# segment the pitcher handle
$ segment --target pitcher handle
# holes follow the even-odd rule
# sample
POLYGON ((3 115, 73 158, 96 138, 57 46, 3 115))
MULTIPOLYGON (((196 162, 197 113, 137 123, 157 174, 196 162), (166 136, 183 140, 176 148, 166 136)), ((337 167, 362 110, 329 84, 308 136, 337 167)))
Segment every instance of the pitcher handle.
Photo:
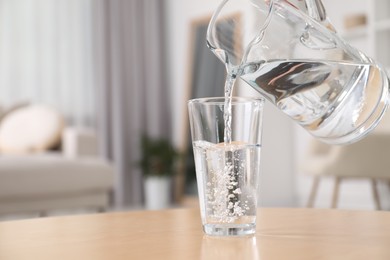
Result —
POLYGON ((321 0, 305 0, 306 5, 308 14, 314 19, 320 22, 322 22, 326 20, 327 18, 326 12, 322 2, 321 0))
POLYGON ((336 30, 327 16, 325 8, 321 0, 298 0, 298 6, 307 13, 310 17, 319 22, 323 25, 329 30, 337 34, 336 30), (304 3, 304 8, 303 6, 304 3))

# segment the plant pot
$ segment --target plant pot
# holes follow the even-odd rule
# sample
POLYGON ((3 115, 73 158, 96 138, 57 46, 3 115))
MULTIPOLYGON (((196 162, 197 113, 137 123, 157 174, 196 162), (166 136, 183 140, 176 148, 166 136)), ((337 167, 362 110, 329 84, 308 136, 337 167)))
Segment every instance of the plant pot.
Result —
POLYGON ((151 177, 146 177, 145 182, 145 200, 146 208, 150 210, 154 210, 166 208, 170 207, 171 193, 171 181, 169 177, 165 177, 149 176, 151 177))

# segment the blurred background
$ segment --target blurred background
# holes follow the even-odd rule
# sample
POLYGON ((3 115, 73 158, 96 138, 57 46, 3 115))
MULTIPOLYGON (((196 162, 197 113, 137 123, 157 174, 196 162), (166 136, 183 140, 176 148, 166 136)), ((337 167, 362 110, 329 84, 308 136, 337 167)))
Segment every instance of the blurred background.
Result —
MULTIPOLYGON (((186 104, 189 98, 223 95, 225 68, 206 47, 205 38, 208 23, 220 0, 66 0, 0 0, 0 217, 19 216, 23 217, 52 215, 60 212, 67 214, 88 211, 151 209, 170 207, 189 207, 197 205, 196 188, 186 104)), ((306 132, 269 104, 265 106, 260 195, 260 207, 333 207, 349 209, 390 209, 390 179, 386 158, 390 150, 390 121, 387 115, 374 134, 357 145, 334 147, 318 144, 306 132)), ((328 15, 339 33, 350 43, 389 68, 390 64, 390 3, 386 0, 323 0, 328 15)), ((240 84, 239 93, 254 95, 246 85, 240 84)))

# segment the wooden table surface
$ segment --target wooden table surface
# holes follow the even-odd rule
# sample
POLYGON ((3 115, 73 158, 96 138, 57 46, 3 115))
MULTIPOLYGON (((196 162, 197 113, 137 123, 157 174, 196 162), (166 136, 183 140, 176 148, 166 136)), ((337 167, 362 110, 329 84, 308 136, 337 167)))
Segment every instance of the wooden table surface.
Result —
POLYGON ((258 210, 257 234, 251 237, 227 238, 210 237, 202 234, 199 211, 194 209, 178 209, 162 211, 145 211, 101 214, 0 222, 0 260, 32 259, 36 260, 81 259, 85 260, 94 259, 179 259, 183 260, 194 259, 245 259, 278 260, 331 259, 354 260, 361 259, 390 260, 390 212, 305 209, 262 209, 258 210))

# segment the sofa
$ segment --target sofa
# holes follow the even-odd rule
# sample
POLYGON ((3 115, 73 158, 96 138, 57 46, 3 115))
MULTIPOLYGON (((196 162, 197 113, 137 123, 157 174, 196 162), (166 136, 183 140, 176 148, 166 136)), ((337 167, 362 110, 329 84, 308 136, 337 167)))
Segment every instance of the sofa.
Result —
MULTIPOLYGON (((0 150, 0 172, 0 214, 36 213, 42 216, 49 215, 52 211, 82 209, 101 211, 106 210, 109 205, 110 197, 113 187, 114 172, 112 164, 108 161, 99 157, 96 134, 93 130, 61 126, 59 141, 61 147, 54 150, 37 148, 43 146, 34 146, 30 142, 28 152, 15 152, 16 148, 10 152, 3 152, 12 144, 2 127, 3 121, 7 120, 8 114, 0 123, 0 150)), ((18 127, 28 127, 19 123, 18 127)), ((16 139, 21 136, 11 137, 16 139)), ((12 130, 7 132, 12 134, 12 130)), ((34 141, 39 138, 35 137, 34 141)))

